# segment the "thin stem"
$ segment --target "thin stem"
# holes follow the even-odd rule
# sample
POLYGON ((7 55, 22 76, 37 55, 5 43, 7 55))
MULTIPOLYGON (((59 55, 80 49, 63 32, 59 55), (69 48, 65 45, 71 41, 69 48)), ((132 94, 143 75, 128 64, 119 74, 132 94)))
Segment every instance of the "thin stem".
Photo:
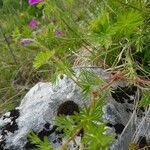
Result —
POLYGON ((75 133, 74 131, 74 134, 71 134, 73 135, 69 137, 60 148, 60 150, 65 150, 66 147, 69 143, 71 141, 75 138, 75 136, 79 133, 82 128, 81 127, 77 129, 75 133))
POLYGON ((93 52, 86 46, 87 44, 89 46, 91 46, 87 43, 88 42, 83 39, 84 38, 79 37, 81 36, 77 34, 67 23, 61 16, 60 18, 66 26, 67 26, 70 31, 71 31, 83 41, 86 45, 82 45, 84 46, 83 47, 87 48, 85 49, 90 52, 91 53, 93 52))
POLYGON ((11 47, 10 48, 10 44, 1 26, 0 25, 0 30, 2 34, 2 36, 3 36, 6 43, 8 49, 14 61, 14 62, 16 65, 17 67, 17 60, 15 55, 11 47))

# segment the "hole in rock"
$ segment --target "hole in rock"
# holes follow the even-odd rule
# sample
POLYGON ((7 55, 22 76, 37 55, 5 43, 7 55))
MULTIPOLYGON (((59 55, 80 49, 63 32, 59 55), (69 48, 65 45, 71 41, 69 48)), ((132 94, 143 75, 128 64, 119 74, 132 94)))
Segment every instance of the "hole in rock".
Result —
POLYGON ((135 97, 137 91, 137 87, 135 86, 131 86, 119 87, 121 86, 117 87, 117 89, 114 89, 113 92, 111 92, 112 97, 119 103, 125 103, 125 101, 126 99, 128 103, 134 103, 134 100, 129 97, 131 96, 135 97))
POLYGON ((64 75, 62 73, 60 76, 61 81, 64 77, 64 75))
POLYGON ((138 144, 139 144, 139 148, 141 148, 141 149, 147 146, 150 146, 150 145, 147 144, 146 137, 141 136, 139 139, 138 144))
POLYGON ((121 134, 125 126, 122 124, 118 123, 114 125, 113 125, 115 129, 116 134, 121 134))
POLYGON ((125 126, 123 124, 119 123, 118 123, 114 125, 110 123, 107 123, 106 126, 110 127, 114 127, 115 129, 115 133, 117 134, 121 134, 125 126))
POLYGON ((59 106, 59 107, 57 111, 57 115, 59 116, 60 115, 73 115, 75 111, 76 112, 79 113, 79 108, 77 104, 75 102, 71 101, 67 101, 63 103, 59 106))
POLYGON ((18 118, 20 114, 18 109, 14 109, 10 111, 10 117, 18 118))

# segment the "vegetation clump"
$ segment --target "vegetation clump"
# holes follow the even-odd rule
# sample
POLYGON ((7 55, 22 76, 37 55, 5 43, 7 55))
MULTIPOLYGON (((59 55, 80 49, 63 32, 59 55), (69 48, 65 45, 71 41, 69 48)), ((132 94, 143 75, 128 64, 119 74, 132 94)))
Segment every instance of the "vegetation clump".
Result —
MULTIPOLYGON (((150 11, 150 4, 149 0, 86 0, 31 0, 27 1, 17 0, 0 0, 0 46, 1 50, 0 61, 0 114, 17 106, 24 94, 36 83, 40 81, 46 81, 55 82, 56 77, 60 74, 65 74, 73 80, 83 91, 85 98, 90 98, 90 103, 88 108, 84 108, 72 115, 60 116, 56 117, 56 123, 59 131, 63 130, 66 140, 60 149, 66 149, 69 142, 74 140, 83 128, 84 132, 82 139, 82 148, 90 150, 105 149, 111 145, 114 139, 113 136, 104 134, 106 125, 102 119, 103 112, 102 109, 106 102, 105 99, 108 92, 112 91, 112 84, 121 80, 126 81, 135 86, 145 91, 140 102, 135 103, 135 110, 137 106, 147 108, 150 103, 150 95, 149 91, 150 83, 150 11), (88 61, 91 67, 98 67, 110 72, 111 75, 109 83, 106 83, 95 74, 87 71, 83 71, 78 80, 74 74, 73 67, 85 68, 89 67, 85 62, 84 66, 76 66, 75 62, 79 57, 88 61), (79 53, 84 49, 82 57, 79 53)), ((30 135, 33 144, 39 145, 39 148, 44 150, 48 149, 52 149, 52 145, 48 141, 46 136, 42 142, 34 133, 30 135)), ((131 144, 129 149, 138 149, 139 145, 131 144)))

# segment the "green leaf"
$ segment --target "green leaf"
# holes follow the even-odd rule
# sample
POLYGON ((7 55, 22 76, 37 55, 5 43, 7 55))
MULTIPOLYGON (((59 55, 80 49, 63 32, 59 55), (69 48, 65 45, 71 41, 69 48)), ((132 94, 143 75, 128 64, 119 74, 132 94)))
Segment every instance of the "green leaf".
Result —
POLYGON ((44 138, 44 142, 43 140, 42 144, 40 144, 39 148, 40 146, 40 150, 53 150, 52 146, 49 141, 48 139, 49 138, 45 136, 44 138))
POLYGON ((17 42, 18 42, 19 38, 20 40, 21 34, 18 27, 16 27, 13 32, 12 35, 14 41, 17 42))
POLYGON ((86 130, 84 134, 85 134, 83 139, 83 143, 86 145, 87 149, 97 150, 98 149, 106 149, 109 144, 113 141, 113 136, 104 134, 105 132, 105 126, 102 122, 101 124, 92 124, 89 129, 90 130, 86 130))
POLYGON ((83 92, 84 96, 88 96, 88 93, 89 95, 92 91, 97 89, 101 87, 104 82, 96 73, 84 70, 83 70, 80 75, 79 80, 79 84, 80 82, 81 87, 83 90, 83 92))
POLYGON ((127 36, 127 37, 134 33, 136 33, 136 30, 138 30, 138 28, 141 24, 142 26, 143 20, 141 13, 137 11, 131 11, 125 12, 127 11, 123 12, 121 13, 123 14, 120 13, 117 18, 117 21, 114 26, 114 32, 116 32, 116 34, 114 35, 119 36, 127 36))
POLYGON ((136 52, 142 52, 143 48, 143 41, 142 36, 138 36, 136 39, 136 43, 135 44, 136 48, 136 52))
POLYGON ((93 36, 93 41, 96 41, 101 43, 101 45, 104 45, 107 49, 111 46, 112 42, 112 34, 114 33, 112 33, 110 21, 109 14, 106 10, 102 10, 98 17, 98 18, 95 19, 91 24, 91 28, 94 33, 93 35, 94 37, 93 36))
POLYGON ((37 69, 41 67, 42 65, 46 64, 51 57, 53 57, 54 53, 54 51, 44 51, 46 52, 42 52, 38 53, 33 63, 34 67, 37 69))
POLYGON ((48 0, 44 2, 44 6, 43 11, 46 15, 49 15, 51 13, 55 12, 55 11, 57 7, 54 0, 48 0))
POLYGON ((57 126, 57 130, 61 132, 62 130, 64 132, 64 136, 67 138, 69 138, 71 135, 76 129, 77 127, 77 123, 76 125, 75 121, 72 116, 66 116, 63 115, 56 117, 55 122, 58 127, 57 126))
POLYGON ((32 37, 32 30, 27 26, 23 26, 22 36, 25 37, 32 37))
POLYGON ((96 101, 97 100, 95 100, 93 105, 90 110, 86 108, 83 108, 80 113, 74 116, 73 115, 74 121, 75 119, 77 123, 78 122, 83 126, 86 131, 86 129, 88 130, 91 124, 95 123, 99 123, 103 121, 102 120, 101 118, 103 114, 102 107, 104 106, 104 102, 103 99, 100 99, 96 101))
POLYGON ((109 13, 108 12, 103 10, 103 12, 102 10, 98 17, 97 19, 96 17, 96 21, 95 19, 91 24, 91 28, 94 32, 98 33, 102 33, 100 32, 105 33, 109 27, 110 23, 109 25, 109 13))
POLYGON ((48 139, 48 137, 44 137, 44 140, 43 141, 40 139, 39 138, 34 132, 31 132, 28 136, 31 143, 36 145, 37 146, 39 150, 53 150, 53 148, 51 144, 48 139))
POLYGON ((63 61, 59 60, 58 63, 57 65, 56 63, 59 73, 65 74, 69 77, 72 77, 74 75, 74 71, 71 67, 69 62, 65 60, 66 61, 63 61))
POLYGON ((150 93, 148 92, 146 93, 144 93, 144 97, 143 98, 140 102, 139 105, 140 107, 145 106, 146 106, 150 105, 150 93))

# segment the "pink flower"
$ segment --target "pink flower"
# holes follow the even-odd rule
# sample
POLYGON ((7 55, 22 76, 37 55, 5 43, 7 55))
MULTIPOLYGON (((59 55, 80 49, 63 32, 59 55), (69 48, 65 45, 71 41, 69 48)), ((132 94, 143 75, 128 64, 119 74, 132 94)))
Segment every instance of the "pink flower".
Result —
POLYGON ((20 44, 24 46, 28 45, 32 43, 33 43, 34 40, 29 38, 23 38, 25 39, 21 39, 20 44))
POLYGON ((29 23, 28 25, 31 29, 35 27, 37 24, 37 20, 36 19, 32 19, 29 23))
POLYGON ((57 31, 54 33, 58 36, 63 36, 64 34, 64 32, 62 31, 57 31))
POLYGON ((42 0, 28 0, 28 2, 30 6, 40 3, 42 0))

